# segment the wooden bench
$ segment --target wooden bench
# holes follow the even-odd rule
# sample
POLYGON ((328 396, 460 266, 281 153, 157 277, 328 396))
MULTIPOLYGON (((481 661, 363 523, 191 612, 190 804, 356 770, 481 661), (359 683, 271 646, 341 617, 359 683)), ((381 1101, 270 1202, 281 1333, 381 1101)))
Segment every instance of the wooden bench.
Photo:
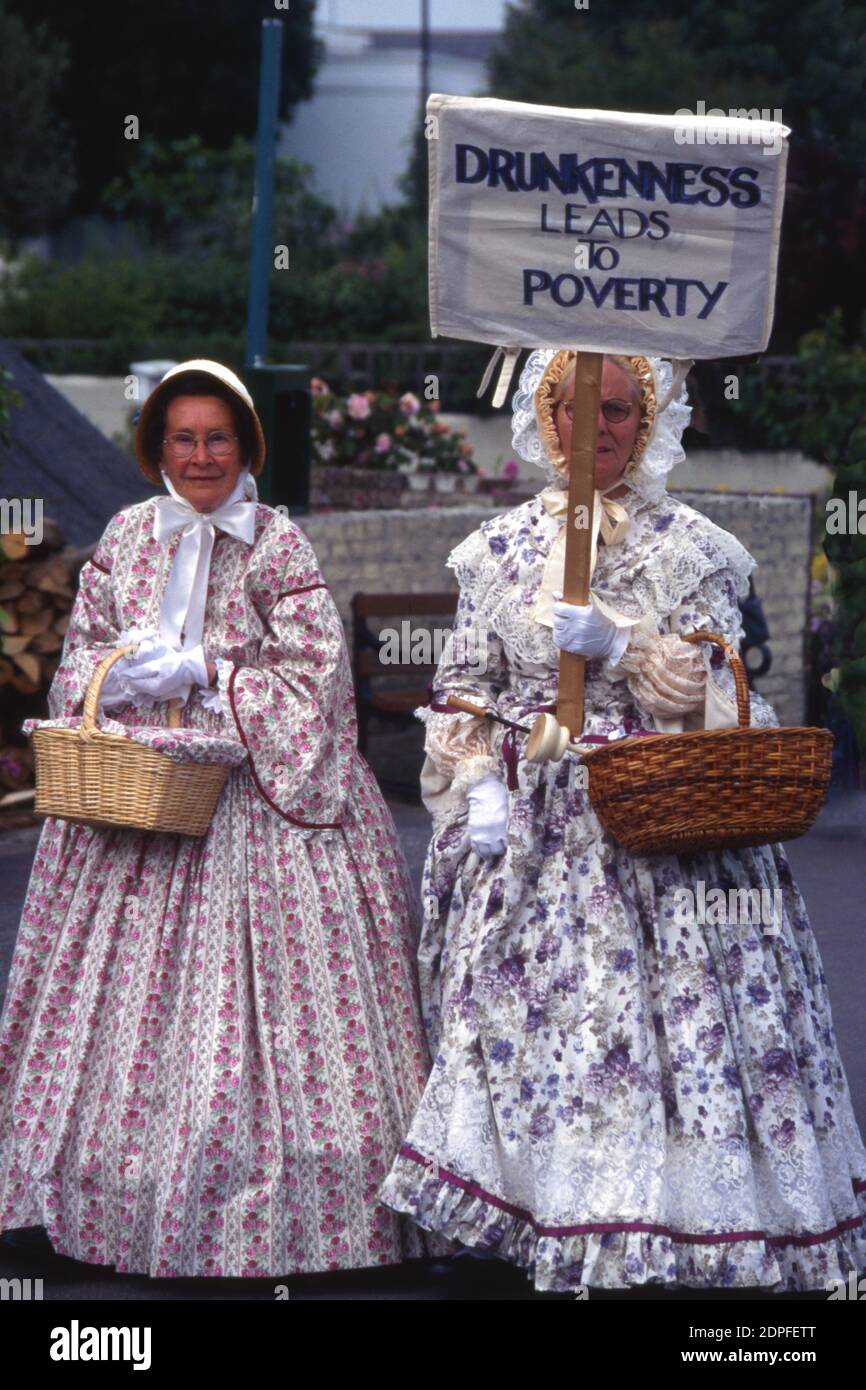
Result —
POLYGON ((433 593, 356 593, 352 599, 353 668, 357 714, 359 750, 364 754, 367 746, 369 717, 374 714, 385 719, 407 722, 416 708, 428 702, 430 682, 436 670, 436 662, 420 664, 410 661, 383 663, 380 658, 382 644, 379 635, 371 629, 368 619, 391 619, 393 627, 399 632, 404 621, 412 628, 414 619, 442 617, 444 626, 451 627, 458 600, 457 592, 433 593))

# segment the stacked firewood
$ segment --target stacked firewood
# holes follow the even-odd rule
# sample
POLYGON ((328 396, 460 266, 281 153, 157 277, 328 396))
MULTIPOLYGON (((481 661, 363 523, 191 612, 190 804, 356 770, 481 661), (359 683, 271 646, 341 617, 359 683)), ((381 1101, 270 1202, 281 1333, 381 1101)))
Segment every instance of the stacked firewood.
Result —
POLYGON ((20 728, 25 718, 47 716, 47 693, 61 656, 82 564, 91 556, 95 547, 80 550, 65 546, 61 530, 52 520, 43 520, 41 544, 31 544, 23 533, 13 532, 0 536, 0 812, 22 802, 20 794, 33 786, 33 750, 20 728))

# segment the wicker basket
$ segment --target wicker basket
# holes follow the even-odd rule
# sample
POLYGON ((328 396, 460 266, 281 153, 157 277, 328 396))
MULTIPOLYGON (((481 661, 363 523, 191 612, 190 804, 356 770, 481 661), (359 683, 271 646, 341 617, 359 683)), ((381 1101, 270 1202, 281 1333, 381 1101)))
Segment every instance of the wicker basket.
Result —
MULTIPOLYGON (((195 836, 206 835, 229 768, 193 762, 176 763, 165 754, 119 735, 103 732, 95 722, 103 680, 116 661, 137 649, 134 643, 110 653, 95 670, 86 694, 80 729, 35 729, 32 736, 35 754, 36 782, 35 812, 90 826, 110 826, 195 836)), ((180 727, 181 720, 178 703, 171 701, 168 727, 180 727)))
POLYGON ((735 676, 739 728, 626 738, 583 755, 589 777, 589 799, 602 825, 629 851, 640 854, 667 853, 681 854, 768 844, 795 838, 808 831, 824 802, 830 778, 833 736, 828 730, 806 727, 750 728, 749 684, 740 656, 717 634, 700 631, 685 635, 684 640, 711 642, 724 650, 735 676))

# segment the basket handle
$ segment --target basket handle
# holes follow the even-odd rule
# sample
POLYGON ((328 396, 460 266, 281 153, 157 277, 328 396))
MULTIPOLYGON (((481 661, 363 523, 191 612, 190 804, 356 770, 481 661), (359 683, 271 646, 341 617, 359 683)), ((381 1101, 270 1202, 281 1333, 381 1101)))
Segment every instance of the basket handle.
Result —
MULTIPOLYGON (((91 679, 85 696, 80 734, 83 738, 90 739, 99 731, 97 717, 100 695, 105 678, 114 664, 125 656, 134 654, 138 649, 138 643, 133 643, 116 649, 103 658, 97 667, 91 679)), ((180 701, 173 697, 169 702, 168 726, 174 728, 181 726, 180 701)))
POLYGON ((718 634, 706 631, 696 631, 691 633, 680 633, 682 640, 692 643, 705 641, 719 647, 724 653, 731 667, 735 681, 739 728, 749 728, 751 723, 749 687, 747 675, 741 658, 731 644, 718 634))

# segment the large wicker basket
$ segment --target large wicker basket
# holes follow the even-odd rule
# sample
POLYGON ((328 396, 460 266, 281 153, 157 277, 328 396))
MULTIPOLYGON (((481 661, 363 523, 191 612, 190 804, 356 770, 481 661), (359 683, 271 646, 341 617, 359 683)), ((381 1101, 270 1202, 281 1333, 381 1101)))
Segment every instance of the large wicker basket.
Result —
MULTIPOLYGON (((90 826, 112 826, 195 836, 206 835, 229 769, 223 766, 189 761, 177 763, 166 755, 123 736, 102 731, 95 722, 104 677, 118 659, 137 650, 134 643, 111 652, 97 667, 86 694, 80 729, 35 729, 32 735, 35 755, 36 783, 35 812, 90 826)), ((178 728, 181 722, 178 702, 171 702, 168 726, 178 728)))
POLYGON ((590 801, 602 825, 627 849, 638 854, 669 853, 681 854, 768 844, 795 838, 808 831, 824 802, 830 778, 833 735, 827 730, 808 727, 750 728, 749 686, 742 661, 721 636, 701 631, 685 635, 685 641, 710 641, 724 650, 735 677, 739 728, 626 738, 585 754, 590 801))

